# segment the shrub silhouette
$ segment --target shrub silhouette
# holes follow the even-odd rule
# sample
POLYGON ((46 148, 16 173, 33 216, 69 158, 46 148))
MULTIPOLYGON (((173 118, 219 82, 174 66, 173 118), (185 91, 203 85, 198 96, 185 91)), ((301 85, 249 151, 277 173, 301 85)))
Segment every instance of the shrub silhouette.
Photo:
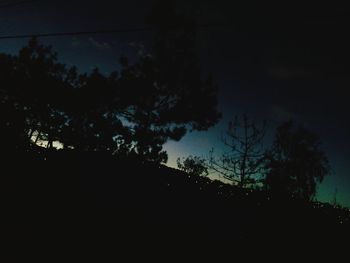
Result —
POLYGON ((182 158, 182 161, 179 157, 177 160, 177 165, 179 169, 191 175, 200 176, 207 176, 208 174, 208 167, 206 163, 206 160, 197 156, 189 156, 186 158, 182 158))

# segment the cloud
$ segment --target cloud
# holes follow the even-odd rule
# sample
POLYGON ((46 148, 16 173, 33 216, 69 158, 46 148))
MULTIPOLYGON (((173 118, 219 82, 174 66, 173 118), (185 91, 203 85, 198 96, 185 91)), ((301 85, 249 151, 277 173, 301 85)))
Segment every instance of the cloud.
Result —
POLYGON ((100 50, 104 50, 111 49, 111 45, 108 43, 104 42, 100 42, 95 39, 92 37, 91 37, 87 40, 89 40, 89 43, 95 47, 100 50))

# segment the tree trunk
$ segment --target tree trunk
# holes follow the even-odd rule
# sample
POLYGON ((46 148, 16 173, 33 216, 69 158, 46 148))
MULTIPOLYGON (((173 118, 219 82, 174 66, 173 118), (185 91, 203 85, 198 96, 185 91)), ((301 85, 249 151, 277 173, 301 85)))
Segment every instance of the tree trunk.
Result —
POLYGON ((41 135, 41 131, 38 131, 38 134, 34 143, 37 145, 37 143, 41 135))

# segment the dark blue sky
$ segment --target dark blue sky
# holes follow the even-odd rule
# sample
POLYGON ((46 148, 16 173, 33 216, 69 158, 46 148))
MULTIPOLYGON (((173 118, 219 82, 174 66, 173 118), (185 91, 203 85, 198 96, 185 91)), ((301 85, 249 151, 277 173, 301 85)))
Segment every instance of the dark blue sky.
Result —
MULTIPOLYGON (((350 44, 346 34, 350 19, 345 15, 342 7, 297 5, 296 1, 289 5, 286 1, 278 6, 262 4, 258 5, 234 4, 229 1, 177 1, 179 7, 193 16, 202 24, 213 23, 221 26, 200 29, 198 33, 198 52, 204 72, 213 74, 215 80, 219 87, 219 106, 223 114, 223 120, 207 132, 196 132, 189 134, 180 142, 170 142, 166 145, 169 155, 169 164, 174 165, 177 157, 191 154, 205 156, 213 146, 221 151, 220 133, 224 131, 228 120, 237 114, 246 113, 258 120, 267 119, 272 129, 276 123, 293 118, 321 136, 324 150, 328 153, 334 173, 320 187, 319 196, 320 200, 331 200, 336 187, 338 190, 338 201, 350 207, 350 141, 347 136, 350 132, 348 93, 347 89, 350 83, 349 66, 350 52, 348 48, 350 44)), ((144 17, 151 9, 151 1, 130 0, 126 1, 82 1, 78 0, 64 1, 48 1, 44 0, 8 8, 0 8, 0 36, 8 35, 103 30, 138 27, 144 26, 144 17)), ((59 53, 59 59, 63 62, 78 66, 81 71, 89 71, 97 65, 104 72, 109 72, 118 68, 118 59, 121 54, 137 57, 138 52, 150 52, 151 32, 134 33, 104 35, 53 37, 42 39, 44 43, 52 44, 59 53)), ((0 52, 15 53, 27 40, 0 40, 0 52)), ((2 1, 6 3, 17 1, 2 1)))

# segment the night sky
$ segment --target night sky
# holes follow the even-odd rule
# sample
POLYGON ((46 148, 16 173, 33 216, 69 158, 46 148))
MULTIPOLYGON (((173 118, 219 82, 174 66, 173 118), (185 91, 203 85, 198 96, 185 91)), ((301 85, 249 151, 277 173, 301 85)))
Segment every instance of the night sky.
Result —
MULTIPOLYGON (((198 53, 204 74, 212 74, 216 83, 219 87, 219 108, 223 113, 223 118, 219 124, 206 132, 194 132, 187 135, 179 142, 169 142, 165 145, 169 155, 169 164, 174 167, 177 157, 191 155, 207 156, 209 151, 213 146, 219 153, 221 149, 220 134, 225 131, 228 120, 237 114, 246 113, 258 121, 266 119, 271 130, 266 139, 268 145, 271 141, 273 128, 280 122, 293 118, 319 135, 323 143, 323 148, 328 155, 333 169, 332 173, 319 188, 318 198, 322 201, 331 201, 336 188, 338 191, 337 200, 350 208, 350 141, 347 137, 350 133, 350 123, 348 115, 350 108, 347 95, 350 82, 349 65, 350 54, 348 32, 350 17, 345 14, 345 8, 341 6, 327 6, 299 4, 289 4, 285 1, 277 6, 264 3, 258 5, 248 4, 233 4, 229 1, 218 0, 214 1, 185 0, 177 2, 179 9, 195 17, 199 24, 212 26, 199 28, 197 37, 198 53)), ((62 1, 47 1, 43 0, 9 7, 3 5, 20 1, 0 1, 0 36, 28 34, 104 30, 132 28, 145 26, 144 20, 152 7, 151 0, 105 1, 82 1, 78 0, 62 1)), ((121 54, 136 58, 139 53, 148 53, 151 49, 152 32, 126 32, 115 34, 72 36, 42 38, 42 42, 53 45, 58 52, 60 61, 72 65, 76 65, 82 71, 89 71, 96 66, 106 73, 118 69, 118 59, 121 54)), ((27 39, 1 39, 0 44, 0 52, 15 53, 26 43, 27 39)))

